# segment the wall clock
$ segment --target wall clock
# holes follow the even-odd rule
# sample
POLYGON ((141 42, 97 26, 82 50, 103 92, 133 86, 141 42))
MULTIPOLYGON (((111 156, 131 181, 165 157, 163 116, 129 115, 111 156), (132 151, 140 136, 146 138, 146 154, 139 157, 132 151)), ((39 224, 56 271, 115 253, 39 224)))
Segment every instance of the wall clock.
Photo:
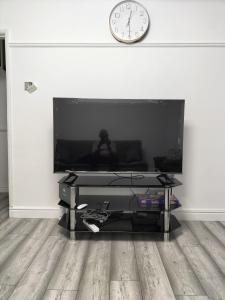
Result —
POLYGON ((142 4, 132 0, 126 0, 117 4, 112 10, 109 19, 110 30, 115 39, 121 42, 126 43, 133 43, 141 40, 145 36, 148 31, 150 25, 150 21, 149 16, 147 11, 142 4))

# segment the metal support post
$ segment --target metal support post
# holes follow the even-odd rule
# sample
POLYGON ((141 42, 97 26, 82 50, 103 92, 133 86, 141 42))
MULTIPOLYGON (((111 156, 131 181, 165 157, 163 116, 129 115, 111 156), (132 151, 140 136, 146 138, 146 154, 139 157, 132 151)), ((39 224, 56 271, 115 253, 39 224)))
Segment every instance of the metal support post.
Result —
POLYGON ((172 189, 168 187, 165 187, 164 191, 165 195, 164 218, 164 240, 169 240, 170 223, 170 203, 171 191, 172 189))
POLYGON ((75 209, 76 204, 79 198, 79 187, 71 187, 70 202, 70 231, 74 231, 75 229, 76 224, 75 209))

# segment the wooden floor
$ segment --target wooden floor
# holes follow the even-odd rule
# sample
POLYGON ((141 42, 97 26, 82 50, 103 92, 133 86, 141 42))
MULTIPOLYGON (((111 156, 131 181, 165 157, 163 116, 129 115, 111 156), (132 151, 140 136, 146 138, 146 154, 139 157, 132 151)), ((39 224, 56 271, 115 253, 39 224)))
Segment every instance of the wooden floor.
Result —
POLYGON ((71 241, 58 225, 56 220, 48 219, 9 219, 6 214, 4 200, 0 195, 0 299, 21 300, 35 300, 39 299, 50 300, 137 300, 141 299, 146 300, 194 300, 225 299, 225 222, 182 222, 182 232, 177 232, 169 243, 161 241, 155 236, 149 237, 145 235, 96 235, 92 234, 81 240, 71 241))

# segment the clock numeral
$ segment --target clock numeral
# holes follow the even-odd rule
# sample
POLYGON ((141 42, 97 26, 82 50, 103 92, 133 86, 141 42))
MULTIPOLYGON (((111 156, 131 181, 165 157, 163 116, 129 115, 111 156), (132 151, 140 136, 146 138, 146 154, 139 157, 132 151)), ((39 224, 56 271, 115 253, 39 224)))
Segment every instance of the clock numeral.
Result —
POLYGON ((146 24, 147 23, 147 19, 145 17, 143 20, 143 24, 146 24))
POLYGON ((116 20, 113 19, 112 22, 113 26, 114 25, 116 24, 116 20))
POLYGON ((131 9, 131 5, 130 4, 126 4, 126 9, 131 9))
POLYGON ((115 13, 115 18, 120 18, 120 13, 115 13))
POLYGON ((124 12, 124 6, 122 4, 120 7, 120 12, 124 12))
POLYGON ((135 11, 139 10, 138 9, 138 6, 136 4, 135 6, 135 11))
POLYGON ((118 29, 119 28, 115 27, 115 32, 118 33, 118 29))

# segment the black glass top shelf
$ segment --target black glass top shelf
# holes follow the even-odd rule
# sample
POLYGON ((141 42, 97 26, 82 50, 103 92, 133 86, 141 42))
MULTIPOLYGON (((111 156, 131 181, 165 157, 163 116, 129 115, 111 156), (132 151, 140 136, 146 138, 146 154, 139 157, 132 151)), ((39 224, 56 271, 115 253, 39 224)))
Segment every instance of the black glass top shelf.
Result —
MULTIPOLYGON (((156 178, 158 177, 150 176, 145 176, 141 177, 140 175, 134 175, 129 177, 129 173, 126 177, 126 174, 124 177, 119 175, 107 175, 103 176, 99 175, 84 175, 78 176, 76 180, 72 183, 72 186, 76 186, 83 187, 81 186, 90 187, 124 187, 149 187, 162 188, 165 186, 156 178)), ((183 184, 180 181, 175 178, 173 178, 173 183, 171 184, 165 185, 171 187, 175 187, 183 184)))

